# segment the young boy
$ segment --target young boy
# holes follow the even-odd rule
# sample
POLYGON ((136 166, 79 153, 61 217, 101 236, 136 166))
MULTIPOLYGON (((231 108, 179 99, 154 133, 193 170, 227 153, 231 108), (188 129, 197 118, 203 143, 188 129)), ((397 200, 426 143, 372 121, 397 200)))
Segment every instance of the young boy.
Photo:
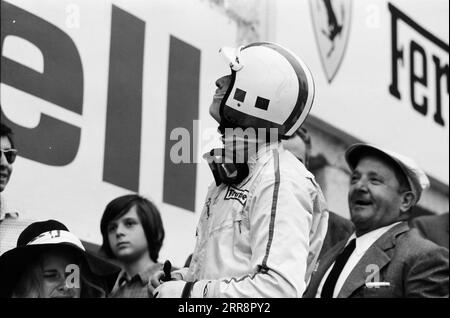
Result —
POLYGON ((158 261, 159 252, 161 248, 164 237, 164 230, 159 211, 150 201, 138 195, 125 195, 115 199, 108 204, 101 219, 101 231, 103 238, 102 251, 109 257, 118 261, 122 268, 115 285, 109 297, 120 298, 143 298, 152 297, 153 289, 149 283, 149 278, 157 271, 163 268, 158 261))

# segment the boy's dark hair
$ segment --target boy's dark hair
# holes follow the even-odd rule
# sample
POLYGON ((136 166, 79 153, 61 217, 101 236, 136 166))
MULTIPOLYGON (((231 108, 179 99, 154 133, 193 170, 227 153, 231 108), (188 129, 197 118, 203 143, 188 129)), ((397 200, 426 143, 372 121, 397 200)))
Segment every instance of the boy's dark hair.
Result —
POLYGON ((161 217, 159 211, 153 203, 138 195, 132 194, 130 195, 125 195, 112 200, 106 207, 102 217, 100 226, 103 239, 102 250, 109 258, 116 258, 111 249, 108 237, 108 224, 112 221, 124 215, 134 206, 136 207, 137 214, 142 225, 147 241, 149 254, 152 261, 157 262, 164 238, 165 235, 161 217))
POLYGON ((9 139, 12 148, 16 148, 14 146, 13 134, 12 130, 8 126, 3 123, 0 123, 0 137, 6 137, 9 139))

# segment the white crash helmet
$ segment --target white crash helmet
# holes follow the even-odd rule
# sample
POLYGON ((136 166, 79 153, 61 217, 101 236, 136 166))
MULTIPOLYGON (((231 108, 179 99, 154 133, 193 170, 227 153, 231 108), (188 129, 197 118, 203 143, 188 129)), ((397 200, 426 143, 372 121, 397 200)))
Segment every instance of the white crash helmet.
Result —
POLYGON ((226 47, 220 49, 220 53, 225 57, 232 71, 232 81, 220 105, 221 127, 264 128, 277 128, 279 136, 286 138, 294 134, 307 117, 313 103, 315 89, 312 75, 305 63, 292 52, 278 44, 266 42, 257 42, 237 49, 226 47))

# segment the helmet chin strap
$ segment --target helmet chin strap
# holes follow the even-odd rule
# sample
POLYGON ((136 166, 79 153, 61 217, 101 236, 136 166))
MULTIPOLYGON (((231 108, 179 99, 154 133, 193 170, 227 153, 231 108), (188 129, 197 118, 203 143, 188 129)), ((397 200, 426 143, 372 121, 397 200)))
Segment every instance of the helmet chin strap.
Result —
POLYGON ((217 186, 222 183, 230 185, 241 183, 249 174, 248 162, 250 158, 256 157, 258 150, 267 145, 266 136, 256 136, 252 138, 246 135, 242 129, 237 130, 231 129, 228 127, 222 127, 222 136, 223 148, 213 149, 208 153, 203 156, 208 162, 214 176, 217 186))
POLYGON ((228 162, 225 158, 225 149, 213 149, 208 153, 203 156, 207 160, 214 177, 217 187, 222 183, 229 185, 233 185, 241 183, 249 174, 249 168, 247 163, 238 163, 228 162))

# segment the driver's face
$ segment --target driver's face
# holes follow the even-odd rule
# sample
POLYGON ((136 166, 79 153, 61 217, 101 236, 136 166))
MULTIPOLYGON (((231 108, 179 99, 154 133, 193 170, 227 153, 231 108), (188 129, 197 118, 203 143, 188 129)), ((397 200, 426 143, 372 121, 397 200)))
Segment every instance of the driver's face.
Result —
POLYGON ((215 85, 216 83, 217 88, 213 97, 213 99, 209 109, 210 114, 219 124, 220 122, 220 105, 228 89, 231 82, 231 74, 226 76, 221 77, 217 80, 216 81, 215 85))

